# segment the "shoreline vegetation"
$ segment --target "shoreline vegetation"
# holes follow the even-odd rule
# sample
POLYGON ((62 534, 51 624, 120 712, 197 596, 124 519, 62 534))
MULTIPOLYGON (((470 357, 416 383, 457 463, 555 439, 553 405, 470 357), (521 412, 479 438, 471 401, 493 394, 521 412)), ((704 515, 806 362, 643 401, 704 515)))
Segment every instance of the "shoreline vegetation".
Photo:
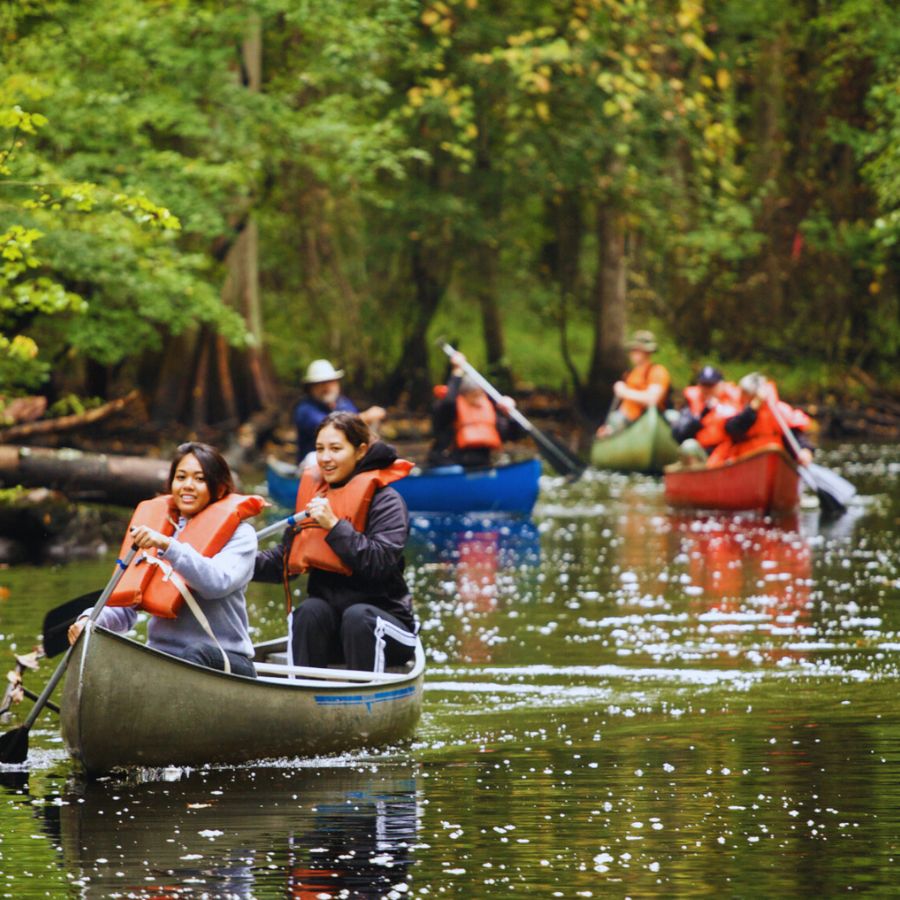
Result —
POLYGON ((596 423, 610 405, 611 386, 626 366, 624 343, 630 329, 652 328, 679 387, 702 362, 722 363, 732 379, 752 368, 770 373, 790 400, 827 410, 884 398, 871 424, 884 429, 898 391, 900 230, 898 165, 897 19, 888 0, 835 0, 814 9, 798 0, 774 4, 638 3, 617 0, 491 5, 472 0, 409 0, 167 4, 139 0, 4 4, 0 16, 0 294, 0 395, 43 395, 50 406, 113 402, 138 388, 153 428, 227 432, 289 401, 309 360, 327 357, 346 370, 350 397, 423 413, 446 365, 434 341, 444 335, 505 391, 535 387, 573 408, 575 423, 596 423))

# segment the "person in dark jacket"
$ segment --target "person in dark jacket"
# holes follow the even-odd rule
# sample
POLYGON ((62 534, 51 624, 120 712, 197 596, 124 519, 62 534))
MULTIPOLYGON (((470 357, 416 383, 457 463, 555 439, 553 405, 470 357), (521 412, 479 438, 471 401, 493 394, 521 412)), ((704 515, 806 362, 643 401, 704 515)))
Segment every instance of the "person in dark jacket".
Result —
POLYGON ((432 411, 433 444, 428 453, 429 466, 461 465, 467 468, 485 468, 491 465, 493 452, 500 449, 504 441, 519 439, 525 431, 507 415, 516 403, 511 397, 503 397, 501 403, 495 404, 482 388, 464 374, 465 355, 457 352, 451 359, 451 373, 446 385, 438 386, 435 390, 437 398, 432 411))
POLYGON ((280 545, 257 554, 254 581, 280 582, 293 574, 308 573, 307 596, 293 613, 292 625, 292 657, 295 665, 322 667, 342 659, 350 669, 383 671, 386 666, 399 665, 411 659, 415 651, 417 627, 411 596, 404 578, 404 551, 409 532, 409 519, 405 501, 389 484, 406 475, 412 464, 398 458, 395 449, 380 441, 373 442, 367 425, 356 415, 337 411, 324 418, 316 434, 317 469, 305 469, 298 495, 298 511, 305 510, 310 518, 295 532, 288 532, 280 545))

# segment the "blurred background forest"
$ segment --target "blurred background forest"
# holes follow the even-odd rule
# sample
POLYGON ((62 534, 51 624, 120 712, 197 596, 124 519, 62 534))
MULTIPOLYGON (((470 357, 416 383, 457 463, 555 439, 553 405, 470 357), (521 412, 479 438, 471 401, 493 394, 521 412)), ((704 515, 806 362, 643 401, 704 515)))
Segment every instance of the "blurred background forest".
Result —
POLYGON ((434 337, 445 334, 501 381, 559 392, 590 419, 606 409, 611 383, 624 367, 624 331, 649 326, 662 337, 662 357, 683 386, 701 361, 766 368, 809 397, 871 384, 897 389, 900 170, 900 19, 891 0, 272 0, 23 0, 0 5, 0 393, 43 393, 59 412, 140 389, 153 422, 228 428, 293 393, 309 360, 326 355, 345 368, 355 397, 422 409, 445 368, 434 337))

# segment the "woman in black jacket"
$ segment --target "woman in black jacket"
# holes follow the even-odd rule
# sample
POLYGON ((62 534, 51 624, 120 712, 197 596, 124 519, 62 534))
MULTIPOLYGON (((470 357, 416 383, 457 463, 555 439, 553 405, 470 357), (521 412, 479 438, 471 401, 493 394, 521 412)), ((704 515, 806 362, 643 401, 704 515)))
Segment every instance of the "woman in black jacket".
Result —
POLYGON ((335 411, 320 424, 316 437, 318 471, 307 469, 302 476, 296 511, 306 510, 308 517, 297 530, 288 532, 280 546, 258 553, 253 580, 286 583, 289 576, 308 572, 307 596, 294 612, 292 622, 292 657, 295 665, 321 667, 342 659, 350 669, 381 671, 387 666, 400 665, 414 656, 417 629, 410 593, 403 577, 404 563, 403 554, 409 532, 408 510, 401 496, 389 484, 407 474, 412 464, 398 458, 393 448, 379 441, 373 442, 367 425, 356 415, 335 411))

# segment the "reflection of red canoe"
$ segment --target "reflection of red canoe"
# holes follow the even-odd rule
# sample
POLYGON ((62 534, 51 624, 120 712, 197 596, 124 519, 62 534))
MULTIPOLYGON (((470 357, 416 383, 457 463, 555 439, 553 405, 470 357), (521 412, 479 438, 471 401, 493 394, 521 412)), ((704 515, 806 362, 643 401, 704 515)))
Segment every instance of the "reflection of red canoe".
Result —
POLYGON ((773 445, 713 468, 693 468, 676 465, 667 467, 664 479, 666 501, 674 506, 729 510, 757 510, 765 512, 782 512, 794 509, 799 501, 799 476, 797 466, 783 449, 773 445))

